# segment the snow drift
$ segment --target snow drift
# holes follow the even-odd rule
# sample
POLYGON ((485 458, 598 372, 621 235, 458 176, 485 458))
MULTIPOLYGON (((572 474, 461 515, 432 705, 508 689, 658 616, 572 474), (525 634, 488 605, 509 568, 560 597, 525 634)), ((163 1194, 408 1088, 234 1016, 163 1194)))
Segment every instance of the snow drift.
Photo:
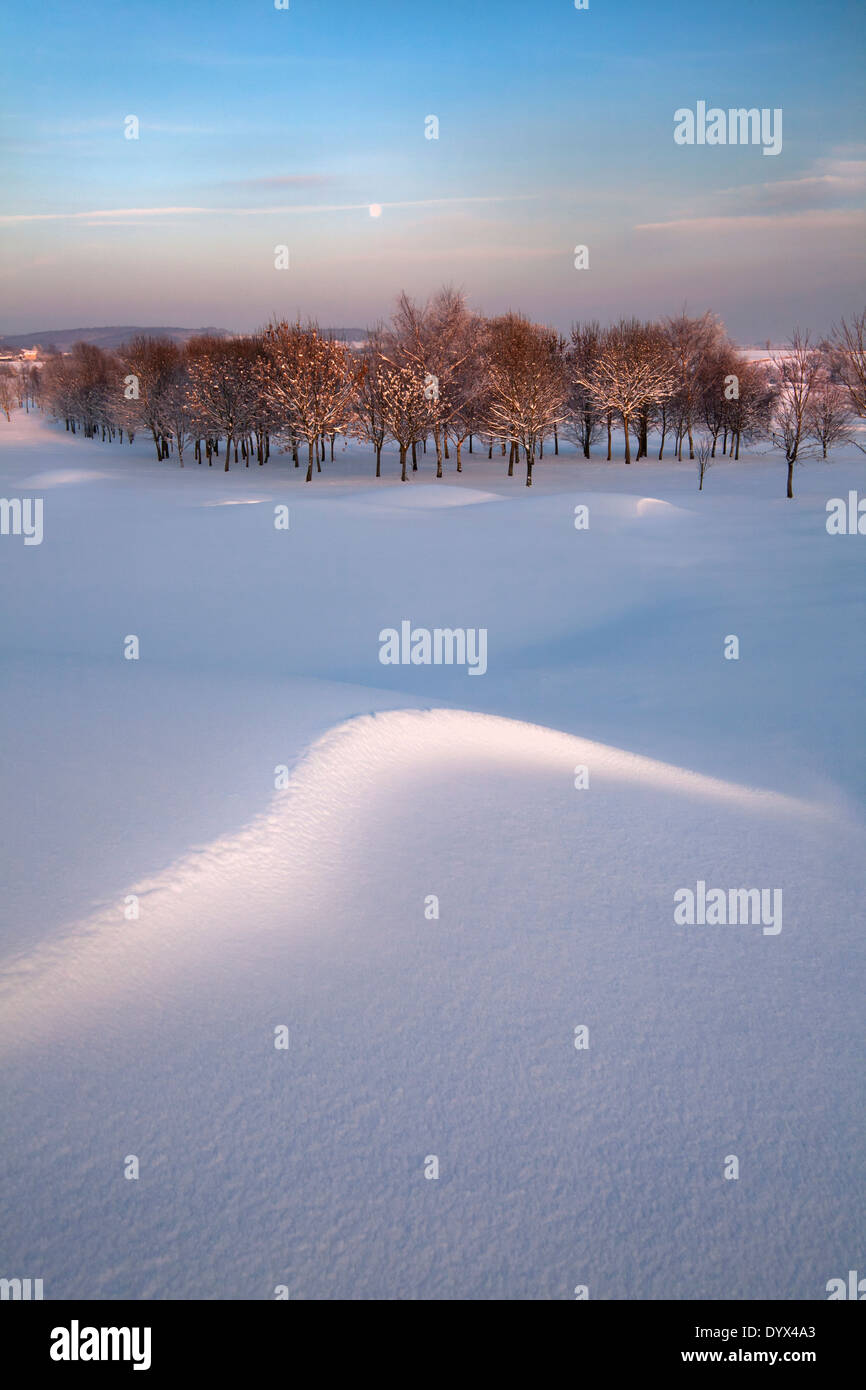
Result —
POLYGON ((858 944, 854 921, 863 878, 861 834, 818 806, 708 778, 532 724, 455 710, 401 711, 351 721, 315 744, 269 811, 245 830, 184 857, 166 875, 134 886, 141 917, 126 922, 120 903, 8 965, 3 986, 2 1052, 19 1120, 16 1142, 4 1156, 16 1212, 5 1238, 5 1261, 46 1271, 46 1297, 270 1297, 279 1283, 294 1297, 565 1298, 581 1283, 597 1298, 815 1297, 846 1258, 855 1208, 854 1010, 840 989, 858 944), (757 927, 675 927, 673 893, 699 880, 768 884, 785 891, 785 930, 770 939, 757 927), (36 1181, 52 1198, 36 1219, 25 1197, 36 1181), (139 1182, 124 1181, 121 1165, 133 1153, 142 1164, 139 1182), (820 1155, 820 1177, 804 1178, 805 1154, 820 1155), (721 1176, 729 1154, 741 1163, 738 1182, 721 1176), (589 1048, 575 1048, 575 1028, 588 1028, 589 1048), (588 769, 589 787, 575 788, 575 767, 588 769), (288 1050, 273 1046, 278 1027, 288 1028, 288 1050), (423 1174, 432 1155, 440 1166, 436 1181, 423 1174))

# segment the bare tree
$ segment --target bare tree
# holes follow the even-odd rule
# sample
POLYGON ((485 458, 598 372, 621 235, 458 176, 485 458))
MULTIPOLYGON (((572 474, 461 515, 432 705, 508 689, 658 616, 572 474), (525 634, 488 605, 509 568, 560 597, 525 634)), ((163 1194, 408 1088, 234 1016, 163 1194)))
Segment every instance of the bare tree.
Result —
POLYGON ((726 449, 738 461, 741 441, 769 436, 778 392, 778 385, 774 377, 759 363, 753 363, 743 359, 740 364, 727 399, 723 428, 724 432, 723 453, 726 449))
POLYGON ((463 321, 460 340, 460 358, 448 372, 443 413, 443 436, 446 443, 449 436, 456 445, 456 472, 462 472, 461 449, 466 440, 483 431, 490 417, 490 384, 486 354, 486 326, 477 316, 467 314, 463 321))
POLYGON ((707 471, 711 465, 713 458, 713 447, 711 439, 704 435, 699 435, 697 440, 695 451, 695 457, 697 462, 699 481, 699 490, 703 490, 704 479, 707 471))
POLYGON ((178 366, 173 379, 161 395, 158 410, 159 428, 164 437, 170 440, 176 449, 180 468, 184 468, 184 450, 192 437, 196 420, 189 378, 186 366, 181 362, 178 366))
POLYGON ((7 422, 11 422, 11 411, 17 403, 17 394, 13 374, 9 368, 3 367, 0 371, 0 409, 5 415, 7 422))
MULTIPOLYGON (((848 391, 851 408, 855 415, 861 419, 866 419, 866 308, 849 321, 842 319, 839 327, 834 327, 832 335, 833 357, 843 383, 848 391)), ((858 448, 866 453, 866 447, 855 440, 858 448)))
POLYGON ((522 315, 510 313, 491 322, 488 338, 491 428, 523 448, 526 464, 526 486, 531 486, 533 465, 542 438, 566 419, 564 379, 555 353, 550 348, 554 332, 532 323, 522 315))
MULTIPOLYGON (((661 412, 668 399, 666 391, 660 394, 651 383, 647 395, 640 401, 635 417, 635 433, 638 445, 636 456, 638 460, 648 455, 648 437, 650 424, 661 412)), ((662 365, 666 362, 670 365, 670 346, 663 329, 657 324, 647 322, 639 325, 637 332, 640 348, 647 360, 662 365)))
POLYGON ((113 383, 113 362, 110 356, 95 345, 83 341, 74 344, 69 354, 68 366, 72 382, 72 407, 86 437, 92 438, 101 432, 102 438, 106 437, 110 425, 111 391, 113 383))
POLYGON ((643 326, 635 320, 622 320, 604 333, 596 359, 584 374, 575 367, 575 376, 590 392, 593 398, 604 410, 618 413, 622 421, 625 440, 625 463, 631 464, 630 433, 633 419, 647 401, 660 401, 671 394, 677 379, 669 354, 656 338, 646 333, 643 326))
POLYGON ((852 427, 853 415, 850 392, 847 388, 826 378, 821 378, 815 385, 806 409, 806 429, 809 437, 821 446, 822 458, 826 460, 828 450, 840 445, 853 442, 854 436, 852 427))
POLYGON ((407 365, 395 366, 385 364, 380 375, 383 409, 387 433, 395 440, 399 449, 402 482, 408 481, 406 463, 408 450, 422 440, 429 428, 430 416, 423 378, 419 374, 417 369, 407 365))
POLYGON ((724 341, 715 345, 705 356, 699 383, 700 413, 711 438, 711 456, 715 458, 719 435, 723 434, 723 453, 726 449, 727 435, 731 417, 731 403, 739 392, 740 379, 747 365, 747 359, 735 349, 731 343, 724 341))
POLYGON ((601 423, 599 408, 589 385, 601 345, 602 335, 598 320, 573 324, 571 332, 571 348, 567 358, 568 384, 568 410, 570 433, 582 451, 584 458, 589 459, 591 455, 591 447, 600 433, 601 423))
POLYGON ((75 378, 69 359, 58 354, 53 354, 48 359, 43 370, 41 382, 41 394, 43 403, 55 419, 64 419, 67 432, 74 432, 75 412, 75 378))
POLYGON ((381 454, 387 432, 382 391, 382 371, 384 364, 381 347, 383 329, 378 325, 370 331, 358 359, 355 410, 351 429, 355 436, 372 444, 376 457, 376 478, 381 477, 381 454))
POLYGON ((258 370, 262 389, 283 434, 304 439, 308 447, 307 482, 311 482, 318 444, 328 436, 347 432, 353 422, 353 401, 356 373, 350 351, 345 344, 323 335, 317 324, 312 321, 305 326, 277 320, 264 331, 265 352, 258 370))
POLYGON ((683 438, 689 438, 689 459, 694 459, 693 431, 702 396, 701 385, 705 372, 707 358, 719 347, 724 339, 724 330, 719 320, 708 311, 698 318, 691 318, 683 310, 679 315, 665 319, 665 333, 676 370, 675 398, 679 407, 678 456, 681 461, 683 438))
POLYGON ((160 418, 164 397, 176 375, 181 354, 177 344, 170 339, 138 335, 121 349, 119 354, 124 370, 124 378, 133 377, 136 396, 129 398, 138 402, 136 412, 139 424, 151 431, 158 459, 168 457, 168 444, 160 430, 160 418))
POLYGON ((795 462, 806 453, 809 438, 807 410, 822 369, 821 355, 810 343, 810 336, 797 328, 791 336, 785 349, 775 360, 778 391, 777 405, 771 429, 771 438, 774 446, 783 450, 787 464, 787 498, 793 498, 793 474, 795 462))
POLYGON ((424 306, 417 305, 404 293, 399 297, 388 334, 382 346, 383 354, 391 367, 407 367, 424 382, 428 409, 428 428, 432 432, 437 456, 437 478, 443 477, 443 460, 447 455, 448 433, 452 418, 460 407, 458 376, 464 364, 475 350, 477 336, 463 293, 445 286, 424 306))
POLYGON ((208 436, 225 436, 224 471, 229 471, 233 444, 236 462, 238 457, 238 441, 249 427, 252 391, 248 358, 241 343, 212 337, 190 341, 189 400, 199 428, 208 436))

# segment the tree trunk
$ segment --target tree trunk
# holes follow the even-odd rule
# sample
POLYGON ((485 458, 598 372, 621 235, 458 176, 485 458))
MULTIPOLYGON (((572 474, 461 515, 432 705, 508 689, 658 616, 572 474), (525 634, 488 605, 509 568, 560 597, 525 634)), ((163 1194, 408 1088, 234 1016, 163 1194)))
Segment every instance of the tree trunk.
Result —
POLYGON ((794 497, 793 486, 793 480, 794 460, 792 458, 788 460, 787 483, 787 498, 791 499, 794 497))
POLYGON ((308 467, 305 479, 307 483, 312 482, 314 458, 314 449, 317 451, 315 440, 312 437, 308 439, 308 467))
POLYGON ((532 483, 533 456, 531 450, 525 450, 526 454, 526 464, 527 468, 526 481, 526 486, 530 487, 532 483))
POLYGON ((376 446, 376 477, 381 478, 381 446, 376 446))
POLYGON ((631 465, 630 434, 630 417, 624 411, 622 415, 625 438, 625 464, 631 465))
POLYGON ((400 446, 401 481, 408 481, 406 465, 407 455, 407 447, 400 444, 400 446))
POLYGON ((612 425, 611 412, 608 410, 607 417, 607 460, 610 461, 612 457, 612 425))

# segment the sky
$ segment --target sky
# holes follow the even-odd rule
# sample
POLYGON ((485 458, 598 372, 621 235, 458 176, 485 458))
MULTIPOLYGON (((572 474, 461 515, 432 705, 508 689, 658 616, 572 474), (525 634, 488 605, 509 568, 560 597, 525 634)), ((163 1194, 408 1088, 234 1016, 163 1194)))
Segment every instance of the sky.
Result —
POLYGON ((253 330, 275 315, 315 315, 325 326, 364 326, 388 315, 400 290, 422 299, 445 282, 465 289, 472 306, 488 314, 515 308, 566 330, 576 319, 715 310, 740 343, 780 342, 797 324, 819 334, 866 302, 866 103, 862 81, 866 12, 862 0, 732 0, 721 6, 685 0, 593 0, 581 11, 569 0, 289 0, 286 10, 267 0, 149 0, 55 4, 32 0, 6 8, 0 31, 2 176, 0 183, 0 333, 121 323, 253 330), (676 144, 675 111, 708 107, 782 109, 782 149, 767 156, 760 145, 676 144), (588 247, 588 267, 575 268, 575 246, 588 247), (275 268, 279 246, 288 248, 288 269, 275 268), (138 139, 125 138, 130 115, 138 119, 138 139), (439 138, 425 138, 433 115, 439 138))

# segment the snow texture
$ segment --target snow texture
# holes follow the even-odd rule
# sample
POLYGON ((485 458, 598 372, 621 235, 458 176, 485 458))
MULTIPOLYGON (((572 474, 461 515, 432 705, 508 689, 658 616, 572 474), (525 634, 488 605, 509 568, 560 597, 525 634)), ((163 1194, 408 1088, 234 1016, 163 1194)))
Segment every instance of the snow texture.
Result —
POLYGON ((269 1298, 284 1283, 293 1299, 568 1299, 584 1284, 591 1299, 825 1298, 826 1280, 862 1265, 864 781, 864 537, 829 537, 824 503, 866 482, 856 457, 801 468, 789 503, 779 460, 719 461, 699 494, 693 465, 543 460, 529 493, 498 459, 464 455, 465 474, 434 481, 428 458, 410 484, 371 480, 371 456, 351 448, 307 488, 286 459, 230 471, 155 463, 145 445, 100 447, 19 413, 0 435, 3 496, 46 496, 43 545, 2 536, 5 909, 0 954, 0 1050, 3 1091, 1 1274, 44 1278, 46 1298, 269 1298), (488 672, 380 664, 378 633, 407 619, 416 626, 488 628, 488 672), (783 889, 783 927, 676 925, 674 893, 697 884, 783 889), (273 506, 290 505, 290 530, 274 530, 273 506), (123 638, 140 637, 141 660, 123 660, 123 638), (726 635, 740 636, 740 661, 723 659, 726 635), (576 504, 590 506, 590 530, 574 530, 576 504), (138 921, 122 915, 127 894, 140 899, 138 921), (137 1182, 122 1176, 130 1154, 141 1162, 137 1182), (275 766, 290 768, 288 787, 274 790, 275 766), (724 1180, 727 1156, 739 1157, 739 1179, 724 1180))

